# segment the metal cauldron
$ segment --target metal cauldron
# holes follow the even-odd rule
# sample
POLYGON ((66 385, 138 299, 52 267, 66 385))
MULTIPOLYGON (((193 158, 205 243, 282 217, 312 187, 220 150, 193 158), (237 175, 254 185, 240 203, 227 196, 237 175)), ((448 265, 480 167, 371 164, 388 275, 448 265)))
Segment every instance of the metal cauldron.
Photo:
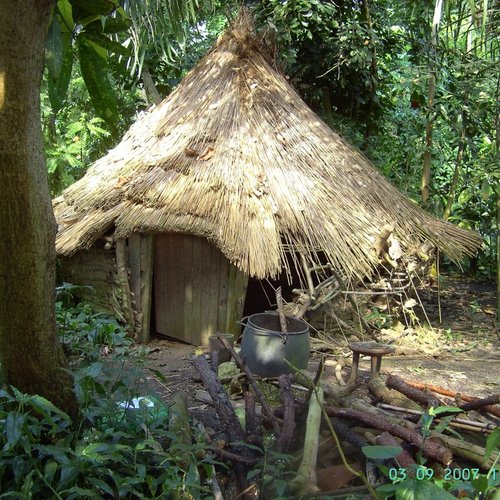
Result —
POLYGON ((244 327, 240 355, 245 358, 248 366, 253 373, 265 377, 276 377, 282 374, 293 373, 293 369, 286 361, 298 369, 306 369, 309 360, 310 349, 309 325, 301 319, 286 316, 287 333, 281 333, 279 317, 276 313, 258 313, 244 318, 241 323, 244 327))

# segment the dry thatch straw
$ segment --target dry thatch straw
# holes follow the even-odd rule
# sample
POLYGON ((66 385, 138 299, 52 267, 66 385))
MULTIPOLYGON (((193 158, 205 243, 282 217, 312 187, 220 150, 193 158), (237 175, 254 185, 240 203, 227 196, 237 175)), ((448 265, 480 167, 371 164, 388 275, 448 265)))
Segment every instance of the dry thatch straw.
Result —
POLYGON ((240 269, 255 277, 276 276, 286 264, 285 247, 290 245, 301 250, 324 250, 336 267, 352 278, 369 275, 378 262, 373 246, 384 225, 391 224, 404 249, 428 239, 455 260, 474 253, 480 242, 477 235, 431 217, 404 197, 353 147, 345 142, 313 113, 277 70, 254 34, 249 15, 243 12, 215 46, 184 79, 177 89, 156 108, 140 117, 116 148, 95 163, 84 177, 64 191, 53 203, 59 226, 57 249, 60 254, 69 255, 91 246, 97 238, 114 228, 115 238, 124 238, 133 233, 183 232, 207 237, 240 269))

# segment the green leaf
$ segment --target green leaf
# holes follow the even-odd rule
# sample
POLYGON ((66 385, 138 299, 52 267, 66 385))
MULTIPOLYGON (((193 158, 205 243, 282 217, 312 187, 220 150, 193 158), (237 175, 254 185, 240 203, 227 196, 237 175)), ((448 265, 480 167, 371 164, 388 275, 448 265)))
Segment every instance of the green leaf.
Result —
POLYGON ((45 398, 39 395, 35 395, 30 398, 30 402, 33 408, 38 411, 44 415, 49 415, 47 414, 53 413, 58 415, 67 421, 71 421, 70 417, 64 412, 58 408, 51 402, 45 398))
POLYGON ((48 65, 49 72, 48 77, 48 92, 50 101, 54 115, 56 115, 61 108, 66 97, 72 73, 73 57, 73 52, 71 39, 71 35, 68 33, 62 33, 60 40, 60 45, 63 53, 61 65, 57 74, 52 71, 48 65))
POLYGON ((487 201, 489 198, 492 190, 490 184, 487 179, 483 179, 482 183, 481 184, 481 196, 484 201, 487 201))
POLYGON ((13 448, 17 443, 23 432, 22 428, 25 420, 25 414, 12 411, 8 413, 5 424, 5 430, 7 439, 7 443, 9 448, 13 448))
POLYGON ((94 49, 89 46, 90 42, 79 36, 78 41, 78 54, 82 76, 97 113, 105 122, 114 129, 118 120, 118 102, 108 77, 106 64, 101 57, 97 55, 94 49))
POLYGON ((44 478, 46 482, 50 484, 51 483, 58 468, 58 464, 54 460, 50 460, 45 464, 44 473, 44 478))
POLYGON ((396 484, 396 488, 395 492, 396 500, 420 500, 424 499, 441 500, 455 500, 455 497, 432 482, 424 480, 420 481, 416 479, 409 479, 396 484))
POLYGON ((106 50, 119 54, 126 56, 130 55, 130 50, 118 42, 110 39, 103 34, 95 33, 86 33, 86 38, 106 50))
POLYGON ((88 32, 84 35, 88 42, 88 45, 92 47, 97 54, 103 59, 106 61, 108 58, 108 54, 107 50, 98 44, 93 41, 89 39, 88 32))
POLYGON ((63 50, 61 26, 57 19, 57 16, 53 16, 52 21, 47 34, 46 49, 46 63, 50 78, 57 80, 60 74, 63 62, 63 50))
POLYGON ((112 488, 103 480, 98 478, 90 477, 86 479, 88 482, 98 488, 103 492, 113 497, 115 496, 112 488))
POLYGON ((434 408, 430 408, 428 411, 429 415, 437 416, 438 415, 442 413, 449 413, 447 412, 460 413, 464 411, 462 409, 452 406, 441 406, 434 408))
POLYGON ((117 33, 126 32, 132 25, 132 21, 129 19, 120 19, 108 17, 106 20, 104 28, 101 32, 108 34, 113 34, 117 33))
POLYGON ((442 431, 448 427, 451 421, 454 417, 452 416, 448 416, 442 418, 440 423, 439 424, 435 426, 434 431, 437 432, 441 433, 442 431))
POLYGON ((65 465, 61 468, 60 479, 58 485, 58 489, 66 485, 71 484, 75 480, 79 473, 79 471, 77 467, 73 465, 65 465))
POLYGON ((73 32, 75 25, 73 17, 72 8, 71 3, 67 0, 58 0, 57 5, 56 3, 58 13, 61 17, 63 23, 61 27, 62 31, 73 32))
POLYGON ((165 375, 160 371, 155 369, 149 368, 147 369, 152 372, 160 381, 166 383, 167 380, 166 379, 165 375))
POLYGON ((375 445, 373 446, 364 446, 362 449, 363 454, 367 457, 373 459, 389 459, 397 457, 404 450, 399 446, 385 446, 375 445))
POLYGON ((385 498, 392 497, 394 493, 398 487, 398 483, 392 484, 393 483, 388 483, 380 486, 376 488, 377 493, 381 494, 381 498, 385 498))
POLYGON ((470 482, 476 491, 479 492, 485 493, 488 489, 489 485, 488 479, 486 475, 481 474, 470 482))
POLYGON ((486 442, 485 453, 484 459, 487 460, 495 449, 498 449, 500 446, 500 427, 498 427, 491 433, 486 442))
POLYGON ((118 0, 72 0, 73 5, 80 7, 86 11, 92 14, 105 15, 111 14, 119 5, 118 0))

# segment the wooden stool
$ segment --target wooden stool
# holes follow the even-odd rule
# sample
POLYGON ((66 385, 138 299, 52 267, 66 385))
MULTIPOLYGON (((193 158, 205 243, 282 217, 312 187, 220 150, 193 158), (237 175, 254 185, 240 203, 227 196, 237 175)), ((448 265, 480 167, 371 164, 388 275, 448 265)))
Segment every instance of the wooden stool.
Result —
POLYGON ((371 376, 372 378, 380 373, 382 357, 387 354, 393 353, 395 349, 388 345, 375 342, 352 342, 347 345, 353 352, 353 357, 351 373, 348 383, 351 384, 355 383, 357 379, 359 363, 360 354, 366 355, 371 357, 371 376))

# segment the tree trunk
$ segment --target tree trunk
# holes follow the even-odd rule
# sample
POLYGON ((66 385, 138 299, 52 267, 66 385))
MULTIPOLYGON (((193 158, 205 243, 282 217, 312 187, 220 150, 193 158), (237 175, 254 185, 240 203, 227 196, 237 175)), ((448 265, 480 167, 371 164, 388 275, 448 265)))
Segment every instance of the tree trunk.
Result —
MULTIPOLYGON (((466 141, 466 114, 464 109, 461 114, 461 129, 456 160, 454 172, 447 200, 447 204, 444 211, 443 215, 443 219, 447 221, 451 214, 452 205, 455 199, 462 163, 463 155, 465 149, 466 141)), ((464 104, 467 104, 467 99, 464 99, 464 104)))
POLYGON ((435 4, 432 28, 430 44, 430 58, 429 65, 430 69, 427 107, 428 107, 426 123, 425 140, 425 148, 423 162, 424 160, 421 189, 422 206, 425 207, 429 204, 431 172, 433 136, 434 112, 434 102, 436 90, 436 70, 437 66, 436 59, 436 51, 438 43, 439 27, 443 4, 443 0, 436 0, 435 4))
POLYGON ((42 395, 73 416, 77 408, 72 388, 72 377, 64 371, 65 361, 56 330, 55 309, 55 240, 56 228, 49 190, 43 150, 40 111, 40 92, 47 22, 52 2, 48 0, 0 0, 0 48, 0 183, 2 195, 0 201, 0 358, 6 382, 24 392, 42 395))
MULTIPOLYGON (((376 48, 374 40, 369 40, 371 50, 370 77, 371 82, 370 83, 368 102, 366 104, 366 120, 363 143, 361 148, 364 152, 368 149, 370 137, 377 129, 378 112, 375 100, 377 91, 378 81, 377 56, 376 48)), ((362 5, 362 18, 371 35, 373 30, 369 0, 363 0, 362 5)))

